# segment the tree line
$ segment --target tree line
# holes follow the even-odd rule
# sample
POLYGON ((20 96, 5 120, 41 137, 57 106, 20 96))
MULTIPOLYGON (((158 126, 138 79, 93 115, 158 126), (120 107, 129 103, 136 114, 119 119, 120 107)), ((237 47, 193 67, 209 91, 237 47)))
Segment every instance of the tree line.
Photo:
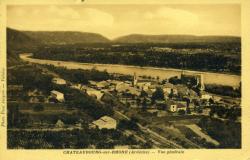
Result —
MULTIPOLYGON (((199 53, 183 53, 178 53, 173 51, 169 51, 159 52, 147 50, 137 49, 133 49, 137 46, 127 46, 127 49, 121 50, 114 48, 104 48, 103 50, 79 49, 80 50, 67 48, 67 52, 61 48, 50 48, 42 49, 35 53, 35 58, 69 61, 73 61, 91 63, 119 64, 131 65, 144 66, 150 66, 171 68, 186 69, 207 71, 222 72, 228 72, 233 73, 240 74, 241 70, 240 63, 241 65, 240 53, 239 55, 237 50, 235 54, 231 53, 230 54, 226 53, 224 54, 223 51, 213 52, 206 51, 199 53)), ((229 51, 224 51, 225 52, 229 51)))

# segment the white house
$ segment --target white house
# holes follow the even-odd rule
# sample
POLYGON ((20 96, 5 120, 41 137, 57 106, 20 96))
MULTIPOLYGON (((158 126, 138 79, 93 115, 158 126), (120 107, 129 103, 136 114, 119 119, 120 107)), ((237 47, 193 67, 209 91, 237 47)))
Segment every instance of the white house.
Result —
POLYGON ((117 125, 117 124, 116 120, 108 116, 105 116, 101 117, 101 118, 97 120, 92 122, 89 126, 91 128, 95 128, 102 129, 106 128, 104 129, 116 129, 117 125))
POLYGON ((179 95, 182 96, 189 96, 189 88, 187 86, 180 84, 176 85, 175 86, 179 95))
POLYGON ((137 82, 136 86, 140 89, 145 91, 149 89, 149 87, 151 84, 151 82, 137 82))
POLYGON ((177 102, 169 101, 167 102, 168 110, 172 112, 177 112, 181 110, 187 111, 185 110, 187 110, 187 106, 183 103, 181 102, 177 102))
POLYGON ((91 86, 96 86, 96 84, 97 82, 90 80, 88 81, 91 86))
POLYGON ((208 94, 208 93, 203 91, 202 93, 201 91, 200 97, 201 99, 206 100, 212 99, 212 95, 208 94))
POLYGON ((202 114, 208 116, 210 115, 211 109, 212 108, 205 108, 202 110, 202 114))
POLYGON ((163 117, 167 116, 168 112, 167 114, 167 111, 160 111, 160 109, 157 113, 157 117, 163 117))
POLYGON ((139 89, 133 87, 129 87, 127 91, 127 93, 130 93, 131 95, 140 96, 141 93, 139 89))
POLYGON ((100 100, 104 94, 102 91, 96 90, 91 88, 87 88, 89 89, 86 89, 86 93, 90 96, 92 96, 96 97, 97 100, 100 100))
POLYGON ((202 94, 201 97, 201 99, 208 100, 212 98, 212 96, 208 94, 202 94))
POLYGON ((215 102, 219 102, 222 98, 222 97, 215 95, 213 95, 213 99, 215 102))
POLYGON ((60 128, 64 127, 64 123, 59 119, 55 125, 55 127, 60 128))
POLYGON ((78 89, 80 90, 82 85, 80 84, 73 84, 69 87, 71 88, 78 89))
POLYGON ((155 92, 157 87, 161 87, 158 85, 150 85, 148 88, 150 91, 155 92))
POLYGON ((61 85, 65 85, 66 83, 67 82, 63 79, 59 78, 53 78, 52 81, 53 83, 61 85))
POLYGON ((102 89, 108 87, 110 84, 106 81, 99 81, 101 82, 97 82, 96 85, 96 86, 98 89, 102 89))
POLYGON ((129 84, 123 82, 119 83, 118 83, 115 88, 115 90, 117 90, 119 92, 124 91, 131 86, 129 85, 131 84, 129 84))
POLYGON ((128 84, 124 83, 117 85, 115 90, 119 93, 123 92, 124 93, 130 93, 131 95, 140 96, 141 92, 140 90, 134 87, 132 87, 128 84))
POLYGON ((171 104, 168 106, 168 110, 172 112, 176 112, 177 110, 177 104, 171 104))
POLYGON ((110 85, 114 85, 115 86, 124 82, 116 80, 115 80, 108 80, 106 81, 110 83, 110 85))
POLYGON ((176 88, 173 84, 169 83, 165 83, 163 86, 163 90, 164 94, 168 94, 168 96, 171 92, 175 95, 179 94, 178 93, 177 89, 176 88))
POLYGON ((51 97, 59 101, 60 102, 64 102, 64 94, 60 92, 53 90, 51 92, 51 97))
POLYGON ((186 111, 187 111, 187 106, 181 103, 177 103, 177 112, 181 110, 186 111))

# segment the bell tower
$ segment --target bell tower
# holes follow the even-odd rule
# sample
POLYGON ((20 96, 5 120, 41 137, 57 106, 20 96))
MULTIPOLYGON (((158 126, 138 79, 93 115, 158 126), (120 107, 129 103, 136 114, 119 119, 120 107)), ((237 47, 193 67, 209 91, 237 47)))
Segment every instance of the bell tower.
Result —
POLYGON ((204 79, 203 74, 200 74, 196 76, 197 80, 197 85, 198 85, 200 90, 202 91, 205 90, 204 79))
POLYGON ((137 80, 138 82, 136 74, 134 71, 133 82, 133 86, 136 86, 137 84, 137 80))

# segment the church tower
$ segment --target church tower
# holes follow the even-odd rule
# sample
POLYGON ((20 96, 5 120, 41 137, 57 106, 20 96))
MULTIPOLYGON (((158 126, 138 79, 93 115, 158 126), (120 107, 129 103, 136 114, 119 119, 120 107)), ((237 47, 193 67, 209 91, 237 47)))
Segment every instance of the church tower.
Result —
POLYGON ((197 74, 197 85, 198 85, 200 90, 202 91, 205 90, 204 79, 203 74, 199 74, 198 76, 197 74))
POLYGON ((137 80, 138 82, 136 74, 134 71, 133 82, 133 83, 134 88, 137 84, 137 80))

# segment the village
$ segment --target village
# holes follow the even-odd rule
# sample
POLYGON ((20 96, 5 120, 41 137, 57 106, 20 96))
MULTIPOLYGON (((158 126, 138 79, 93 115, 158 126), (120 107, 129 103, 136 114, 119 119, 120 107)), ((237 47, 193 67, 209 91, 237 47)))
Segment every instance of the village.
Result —
MULTIPOLYGON (((41 90, 37 89, 29 90, 24 98, 20 97, 23 87, 22 85, 8 85, 9 97, 9 103, 16 101, 27 101, 31 105, 27 106, 25 102, 19 113, 25 114, 32 119, 26 117, 27 125, 23 126, 22 130, 33 131, 71 131, 76 129, 84 131, 87 125, 89 130, 118 130, 122 129, 123 134, 128 137, 134 136, 135 141, 140 142, 144 145, 150 141, 150 148, 172 147, 177 148, 187 147, 195 148, 206 147, 207 145, 219 147, 220 143, 212 138, 197 125, 202 117, 212 117, 223 121, 227 121, 231 118, 225 115, 226 113, 221 114, 221 110, 213 109, 222 107, 228 110, 239 106, 240 101, 222 96, 206 92, 202 73, 198 74, 182 73, 180 77, 173 77, 169 79, 162 79, 155 77, 135 74, 124 80, 116 78, 122 75, 114 74, 112 79, 103 80, 99 81, 89 80, 87 84, 74 83, 61 77, 62 76, 46 70, 43 74, 48 75, 52 75, 51 83, 57 86, 51 89, 46 97, 41 90), (109 113, 109 111, 105 111, 101 114, 93 109, 90 113, 97 112, 97 118, 88 118, 89 116, 75 108, 65 109, 65 105, 72 104, 68 100, 70 95, 66 89, 77 90, 82 93, 87 95, 99 103, 112 108, 114 114, 109 113), (185 136, 187 127, 192 133, 192 137, 185 137, 179 138, 180 135, 185 136), (40 118, 46 115, 47 119, 40 118), (145 139, 148 135, 149 139, 145 139), (202 140, 203 146, 200 144, 202 140)), ((131 148, 131 145, 119 145, 114 148, 131 148)), ((240 116, 234 116, 234 120, 240 123, 240 116)), ((15 127, 8 130, 19 130, 15 127)), ((134 148, 142 148, 138 146, 134 148)))
MULTIPOLYGON (((165 116, 169 114, 176 115, 182 115, 186 114, 195 115, 203 115, 208 116, 210 115, 211 107, 212 105, 217 104, 229 108, 239 104, 239 102, 235 101, 231 104, 227 102, 223 101, 223 96, 213 94, 203 91, 205 90, 205 86, 203 82, 203 77, 201 74, 197 75, 188 75, 182 74, 180 78, 181 84, 174 85, 173 83, 168 82, 164 79, 161 83, 159 79, 150 77, 150 79, 145 76, 141 76, 137 77, 135 73, 132 81, 128 81, 110 80, 97 82, 95 81, 89 81, 89 85, 74 84, 71 87, 81 90, 85 92, 90 96, 94 96, 97 100, 101 101, 105 93, 111 94, 117 98, 128 108, 137 108, 144 109, 151 113, 156 113, 156 115, 160 117, 165 116), (192 88, 189 88, 190 84, 192 85, 192 88)), ((61 78, 58 83, 66 82, 61 78)), ((213 116, 218 117, 216 114, 213 116)), ((176 79, 177 77, 173 77, 176 79)))

